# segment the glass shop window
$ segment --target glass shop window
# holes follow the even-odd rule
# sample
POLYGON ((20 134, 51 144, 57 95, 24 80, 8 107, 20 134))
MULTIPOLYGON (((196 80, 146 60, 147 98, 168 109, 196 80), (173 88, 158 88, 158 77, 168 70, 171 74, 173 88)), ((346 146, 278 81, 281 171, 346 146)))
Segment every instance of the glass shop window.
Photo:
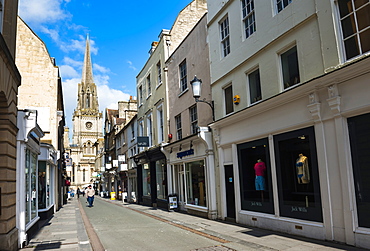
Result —
POLYGON ((274 213, 271 175, 270 164, 270 158, 268 144, 268 138, 245 143, 238 145, 238 154, 241 196, 241 209, 244 210, 268 213, 274 213))
POLYGON ((274 136, 276 163, 278 183, 279 205, 281 216, 306 220, 321 222, 323 221, 318 172, 318 167, 316 149, 315 136, 313 127, 294 131, 274 136))
POLYGON ((370 181, 370 168, 369 170, 370 163, 368 155, 370 151, 370 146, 368 142, 370 141, 370 113, 354 117, 348 119, 349 134, 354 178, 356 203, 357 207, 358 225, 360 227, 365 227, 370 228, 370 181))
POLYGON ((50 205, 49 182, 50 184, 49 173, 49 167, 45 161, 39 161, 38 178, 38 209, 45 209, 50 205))
POLYGON ((187 204, 192 204, 194 205, 206 207, 207 206, 206 199, 206 194, 204 162, 202 159, 201 161, 197 161, 188 163, 187 162, 185 167, 186 177, 186 188, 187 200, 187 204))
POLYGON ((160 199, 166 199, 166 195, 167 191, 166 187, 167 177, 166 167, 165 160, 164 159, 156 161, 156 180, 157 198, 160 199))
POLYGON ((144 196, 148 196, 151 195, 151 181, 150 168, 150 164, 148 163, 146 163, 142 165, 143 167, 142 177, 143 179, 143 194, 144 196))

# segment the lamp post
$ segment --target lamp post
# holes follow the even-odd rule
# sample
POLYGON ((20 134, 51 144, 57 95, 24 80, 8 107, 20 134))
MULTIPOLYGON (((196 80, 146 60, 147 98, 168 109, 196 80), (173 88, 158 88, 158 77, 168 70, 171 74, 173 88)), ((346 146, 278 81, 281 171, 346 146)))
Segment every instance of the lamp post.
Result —
POLYGON ((201 96, 201 91, 202 83, 201 79, 198 79, 195 74, 193 81, 192 79, 190 82, 192 89, 193 93, 193 97, 194 97, 196 102, 202 102, 207 104, 211 107, 212 111, 212 117, 213 121, 215 120, 214 113, 214 106, 213 101, 209 102, 204 99, 203 100, 199 99, 201 96))

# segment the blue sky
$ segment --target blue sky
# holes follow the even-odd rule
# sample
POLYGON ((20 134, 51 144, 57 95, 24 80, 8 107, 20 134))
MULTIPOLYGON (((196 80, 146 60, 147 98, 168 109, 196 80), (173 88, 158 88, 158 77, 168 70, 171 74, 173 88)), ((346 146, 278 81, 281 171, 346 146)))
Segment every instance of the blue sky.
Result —
POLYGON ((94 78, 98 88, 99 108, 103 113, 105 108, 117 108, 117 102, 121 100, 128 100, 131 95, 136 97, 136 77, 148 58, 151 42, 158 41, 158 36, 162 29, 170 29, 179 12, 189 4, 192 0, 184 0, 138 1, 116 0, 99 1, 95 0, 19 0, 19 15, 44 42, 48 49, 50 56, 55 58, 62 77, 67 125, 72 132, 72 113, 76 106, 77 96, 77 86, 81 79, 82 66, 86 35, 89 34, 91 47, 94 78))

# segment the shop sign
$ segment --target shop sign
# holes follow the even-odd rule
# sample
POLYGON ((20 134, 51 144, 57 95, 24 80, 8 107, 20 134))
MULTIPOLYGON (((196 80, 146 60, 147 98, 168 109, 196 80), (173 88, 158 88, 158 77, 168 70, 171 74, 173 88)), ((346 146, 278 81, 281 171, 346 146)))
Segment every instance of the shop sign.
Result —
POLYGON ((149 147, 149 137, 147 136, 138 136, 137 139, 137 143, 138 147, 149 147))
POLYGON ((117 164, 119 164, 118 160, 113 160, 113 167, 118 167, 119 165, 117 164))
POLYGON ((177 209, 178 205, 177 202, 177 197, 169 197, 169 209, 177 209))
POLYGON ((182 158, 187 156, 194 155, 194 149, 191 149, 177 153, 177 158, 183 159, 182 158))

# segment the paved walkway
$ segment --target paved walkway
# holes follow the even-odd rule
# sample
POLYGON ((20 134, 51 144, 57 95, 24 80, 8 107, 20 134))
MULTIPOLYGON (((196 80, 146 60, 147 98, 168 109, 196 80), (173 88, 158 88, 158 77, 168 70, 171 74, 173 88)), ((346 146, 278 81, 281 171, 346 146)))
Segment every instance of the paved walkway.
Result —
POLYGON ((70 251, 74 250, 85 251, 92 251, 92 250, 85 226, 82 219, 79 204, 77 198, 74 198, 68 201, 49 221, 45 222, 44 226, 40 230, 30 241, 28 246, 21 250, 61 250, 70 251))
POLYGON ((146 214, 168 223, 208 237, 213 238, 223 243, 213 249, 206 248, 202 249, 198 249, 195 251, 238 250, 242 251, 249 250, 267 250, 302 251, 310 250, 314 251, 319 250, 367 250, 336 243, 305 238, 261 229, 248 227, 244 225, 229 223, 222 221, 211 220, 183 213, 175 212, 169 212, 166 210, 156 209, 136 204, 122 203, 122 201, 110 200, 106 200, 117 205, 129 208, 138 212, 146 214))
MULTIPOLYGON (((303 250, 366 250, 345 245, 339 244, 283 234, 256 228, 252 228, 241 225, 228 223, 221 221, 210 220, 178 212, 169 212, 166 210, 157 209, 136 204, 122 203, 123 201, 103 199, 96 195, 96 200, 100 200, 150 216, 158 220, 209 238, 218 241, 220 244, 214 247, 202 248, 194 251, 239 250, 282 250, 286 251, 303 250)), ((32 238, 28 246, 25 250, 58 250, 103 251, 104 249, 85 213, 85 198, 81 198, 81 203, 75 198, 64 205, 40 231, 37 235, 32 238)))

